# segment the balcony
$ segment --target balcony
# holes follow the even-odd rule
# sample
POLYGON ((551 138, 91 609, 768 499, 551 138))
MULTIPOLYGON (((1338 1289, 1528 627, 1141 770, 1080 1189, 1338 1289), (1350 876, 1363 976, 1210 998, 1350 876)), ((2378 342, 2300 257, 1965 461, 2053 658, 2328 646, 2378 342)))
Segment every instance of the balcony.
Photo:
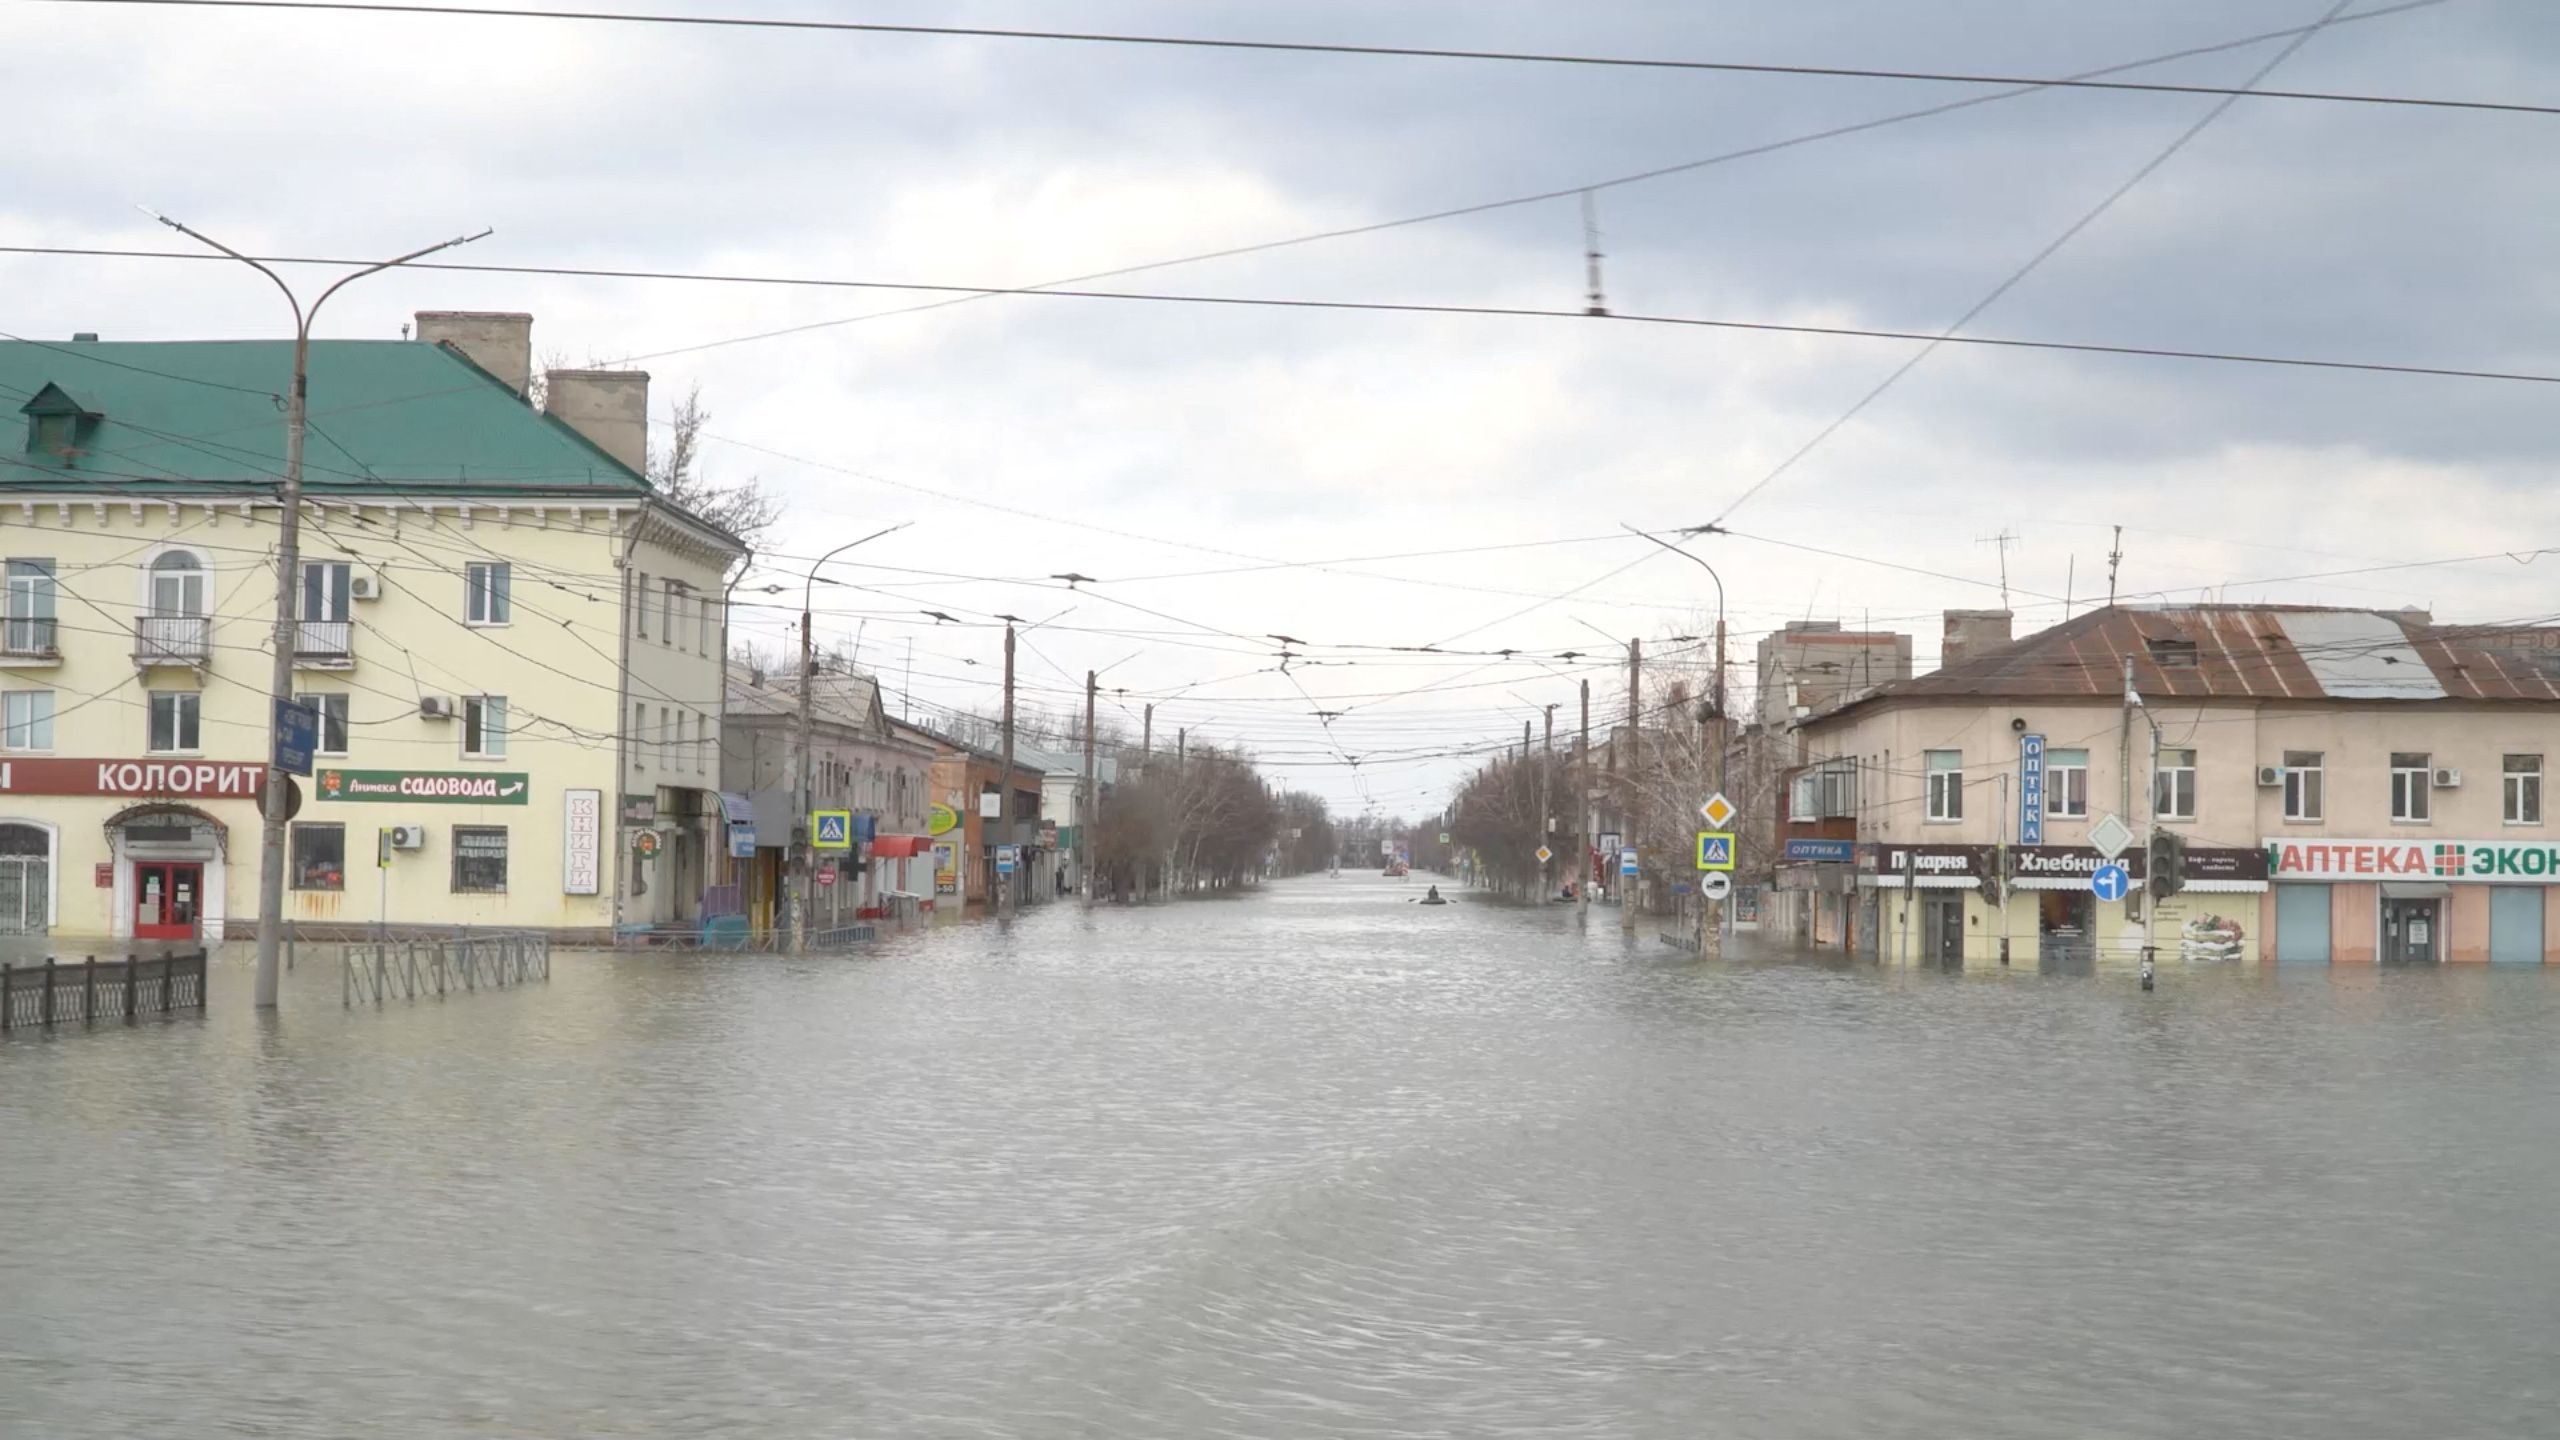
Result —
POLYGON ((137 666, 143 668, 167 665, 203 667, 210 658, 210 617, 199 615, 144 615, 136 618, 134 656, 137 666))
POLYGON ((351 649, 351 622, 347 620, 300 620, 296 622, 294 661, 299 669, 351 669, 355 661, 351 649))
POLYGON ((57 642, 57 621, 51 616, 12 616, 0 618, 0 666, 23 668, 60 665, 61 657, 57 642))

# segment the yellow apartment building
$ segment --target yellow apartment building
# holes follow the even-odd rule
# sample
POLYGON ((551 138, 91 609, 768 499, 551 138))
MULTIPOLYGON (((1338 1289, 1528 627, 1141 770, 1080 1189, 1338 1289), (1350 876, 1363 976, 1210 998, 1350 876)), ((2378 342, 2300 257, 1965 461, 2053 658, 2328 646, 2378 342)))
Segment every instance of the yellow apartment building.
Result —
MULTIPOLYGON (((654 495, 646 476, 648 376, 636 371, 550 371, 544 408, 531 404, 529 315, 421 313, 415 340, 314 341, 293 647, 297 697, 317 714, 318 752, 288 831, 286 914, 309 934, 467 926, 535 928, 576 935, 690 919, 723 862, 718 787, 725 583, 745 546, 654 495)), ((107 342, 87 337, 0 343, 0 392, 24 424, 0 449, 0 932, 168 940, 246 936, 255 927, 266 746, 289 341, 107 342)))

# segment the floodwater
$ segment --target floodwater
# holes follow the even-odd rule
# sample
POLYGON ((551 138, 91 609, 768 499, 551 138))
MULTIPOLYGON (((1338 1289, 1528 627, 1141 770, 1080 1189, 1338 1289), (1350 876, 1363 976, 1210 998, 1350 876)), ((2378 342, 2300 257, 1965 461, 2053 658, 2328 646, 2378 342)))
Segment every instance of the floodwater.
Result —
POLYGON ((308 952, 272 1024, 249 1012, 245 962, 224 963, 206 1016, 0 1042, 0 1433, 11 1436, 702 1437, 2142 1436, 2505 1437, 2560 1431, 2560 976, 2506 970, 2167 972, 2154 996, 2121 977, 1949 976, 1766 958, 1704 966, 1558 907, 1413 906, 1422 885, 1353 876, 1295 880, 1234 900, 945 926, 845 959, 560 956, 548 985, 350 1011, 308 952))

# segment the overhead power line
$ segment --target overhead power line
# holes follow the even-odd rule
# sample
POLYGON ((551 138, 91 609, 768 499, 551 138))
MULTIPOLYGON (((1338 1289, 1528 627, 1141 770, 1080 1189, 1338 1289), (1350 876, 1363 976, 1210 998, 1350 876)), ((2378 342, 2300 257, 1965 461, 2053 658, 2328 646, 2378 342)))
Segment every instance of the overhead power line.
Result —
POLYGON ((552 9, 534 7, 363 3, 359 0, 53 0, 84 5, 569 21, 762 31, 1056 42, 1090 45, 1437 60, 1945 84, 2016 86, 2182 95, 2224 95, 2311 102, 2546 115, 2560 114, 2560 106, 2500 101, 2325 91, 2263 91, 2194 84, 2052 78, 1986 73, 1520 51, 971 26, 899 24, 770 17, 552 9))
MULTIPOLYGON (((419 262, 403 269, 589 278, 898 291, 1337 312, 1577 321, 1584 323, 1615 323, 1985 347, 2493 381, 2560 383, 2560 374, 2227 351, 1624 312, 1594 315, 1583 309, 1050 288, 586 267, 419 262)), ((200 261, 209 257, 188 252, 86 247, 0 245, 0 253, 80 257, 200 261)), ((356 262, 327 257, 253 256, 264 264, 341 266, 356 262)))

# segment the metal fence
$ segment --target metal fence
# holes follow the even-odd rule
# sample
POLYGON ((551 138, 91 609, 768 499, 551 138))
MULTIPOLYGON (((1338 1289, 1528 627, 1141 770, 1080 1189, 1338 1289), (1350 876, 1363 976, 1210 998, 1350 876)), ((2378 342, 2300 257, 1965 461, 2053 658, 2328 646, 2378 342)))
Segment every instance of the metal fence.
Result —
POLYGON ((864 922, 809 930, 804 943, 795 945, 790 929, 751 930, 742 925, 734 927, 714 925, 637 929, 618 933, 614 938, 615 948, 689 952, 789 953, 796 950, 820 951, 845 949, 876 941, 879 927, 874 923, 864 922))
POLYGON ((101 1018, 134 1017, 205 1006, 207 950, 150 957, 134 955, 101 963, 92 956, 73 966, 48 957, 41 965, 0 963, 0 1032, 73 1022, 92 1023, 101 1018))
POLYGON ((550 978, 550 939, 543 932, 529 931, 434 939, 410 939, 352 943, 342 947, 342 1003, 351 1006, 361 999, 381 1003, 392 998, 409 999, 508 987, 550 978))

